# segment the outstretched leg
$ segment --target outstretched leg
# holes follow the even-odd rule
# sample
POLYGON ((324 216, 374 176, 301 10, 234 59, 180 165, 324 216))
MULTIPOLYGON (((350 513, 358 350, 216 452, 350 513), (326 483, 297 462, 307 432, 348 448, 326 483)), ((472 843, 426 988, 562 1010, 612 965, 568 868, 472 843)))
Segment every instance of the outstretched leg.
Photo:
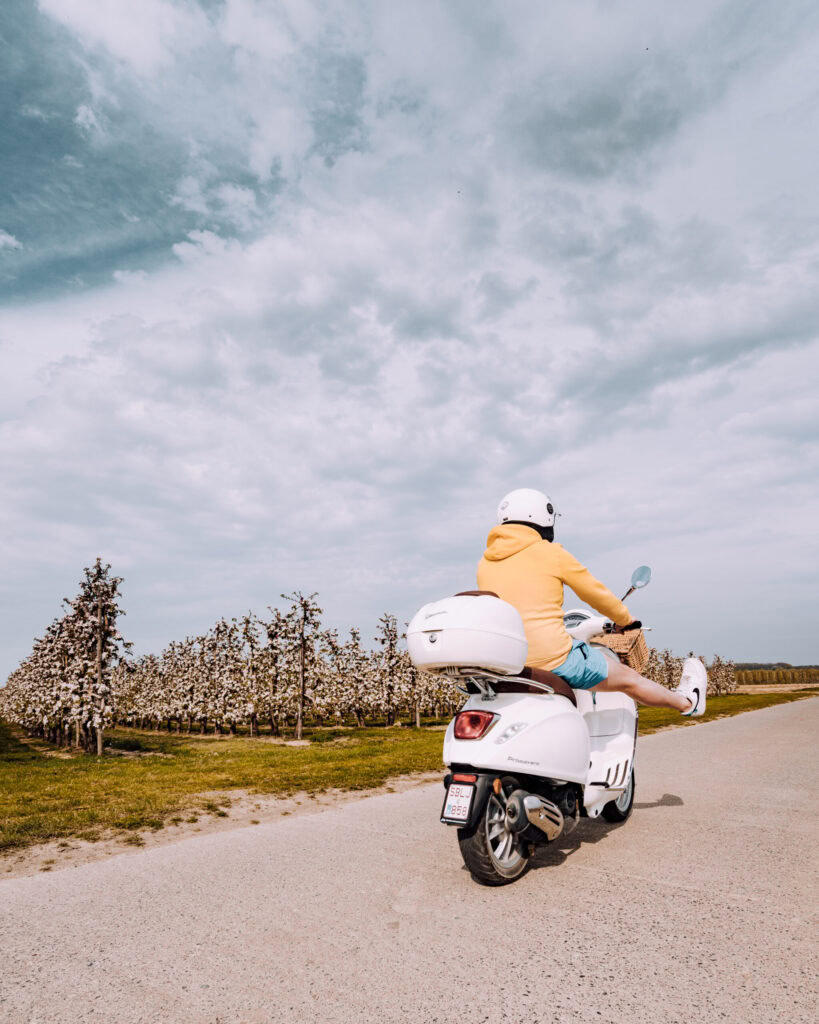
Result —
POLYGON ((611 660, 608 663, 608 675, 607 679, 591 688, 592 692, 623 692, 639 703, 650 706, 671 708, 683 712, 691 711, 692 702, 687 696, 667 688, 642 676, 633 669, 622 663, 611 660))

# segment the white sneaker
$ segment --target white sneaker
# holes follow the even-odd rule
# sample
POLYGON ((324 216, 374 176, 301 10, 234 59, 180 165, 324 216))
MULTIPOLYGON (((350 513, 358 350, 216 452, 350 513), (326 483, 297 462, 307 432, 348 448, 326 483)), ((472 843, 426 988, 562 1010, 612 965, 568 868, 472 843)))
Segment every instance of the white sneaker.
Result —
POLYGON ((701 716, 704 712, 706 703, 707 675, 705 667, 701 660, 696 658, 687 658, 684 662, 681 680, 675 692, 687 697, 691 702, 691 709, 681 712, 685 716, 701 716))

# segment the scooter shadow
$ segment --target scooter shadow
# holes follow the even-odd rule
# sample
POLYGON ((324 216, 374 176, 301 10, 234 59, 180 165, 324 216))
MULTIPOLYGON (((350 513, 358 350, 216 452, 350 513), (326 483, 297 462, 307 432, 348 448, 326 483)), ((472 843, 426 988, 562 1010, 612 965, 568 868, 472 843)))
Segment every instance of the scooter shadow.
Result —
POLYGON ((658 800, 648 803, 639 803, 635 802, 633 806, 635 810, 640 810, 651 809, 656 807, 677 806, 683 806, 684 802, 680 796, 666 793, 658 800))
MULTIPOLYGON (((564 863, 576 850, 585 845, 592 845, 604 840, 612 832, 628 823, 610 823, 600 818, 593 820, 582 818, 574 831, 567 835, 563 835, 546 846, 538 848, 531 860, 531 869, 536 870, 540 868, 557 866, 564 863)), ((659 800, 648 803, 634 803, 634 810, 643 810, 668 806, 683 806, 683 799, 673 794, 664 794, 659 800)))

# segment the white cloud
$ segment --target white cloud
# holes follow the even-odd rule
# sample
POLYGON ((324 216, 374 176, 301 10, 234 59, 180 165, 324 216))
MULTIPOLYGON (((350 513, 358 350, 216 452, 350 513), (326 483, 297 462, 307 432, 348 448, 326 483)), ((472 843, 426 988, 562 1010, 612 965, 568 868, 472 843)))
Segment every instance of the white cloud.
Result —
POLYGON ((208 186, 192 175, 188 175, 179 181, 171 202, 189 211, 213 219, 223 220, 236 229, 247 231, 257 224, 261 212, 254 190, 228 182, 208 186))
POLYGON ((90 106, 83 104, 78 107, 75 118, 75 123, 84 131, 90 135, 100 138, 105 137, 106 132, 97 115, 90 106))
POLYGON ((40 9, 62 23, 89 47, 102 47, 117 59, 125 62, 141 75, 150 75, 202 40, 207 31, 207 19, 201 8, 192 0, 140 0, 137 10, 128 0, 38 0, 40 9))
POLYGON ((20 113, 25 117, 36 121, 47 122, 58 116, 52 112, 46 112, 36 105, 32 104, 24 104, 20 109, 20 113))
POLYGON ((199 180, 193 176, 189 175, 179 181, 172 202, 181 206, 190 211, 205 214, 209 213, 209 205, 199 180))
POLYGON ((22 249, 22 243, 16 238, 4 230, 0 229, 0 250, 5 249, 22 249))
POLYGON ((146 272, 142 270, 133 271, 121 270, 115 270, 112 275, 114 280, 121 284, 129 284, 135 282, 142 282, 146 280, 148 276, 146 272))
MULTIPOLYGON (((287 16, 284 5, 269 6, 254 0, 228 0, 224 7, 221 29, 223 38, 226 44, 257 55, 269 61, 279 61, 293 56, 304 39, 298 39, 293 25, 287 16)), ((315 37, 315 23, 310 26, 309 38, 315 37)), ((310 11, 310 4, 302 4, 303 10, 310 11)))
POLYGON ((221 214, 241 228, 247 229, 252 226, 258 215, 258 209, 256 195, 253 190, 228 183, 224 183, 216 189, 216 195, 221 206, 221 214))

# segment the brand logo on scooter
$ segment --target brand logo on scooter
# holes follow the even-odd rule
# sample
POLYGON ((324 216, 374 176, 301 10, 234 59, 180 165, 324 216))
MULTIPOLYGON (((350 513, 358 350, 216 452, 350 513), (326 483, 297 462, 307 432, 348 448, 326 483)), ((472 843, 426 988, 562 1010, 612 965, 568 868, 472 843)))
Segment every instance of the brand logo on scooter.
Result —
POLYGON ((441 611, 426 614, 424 617, 425 620, 442 614, 446 614, 446 610, 439 610, 441 611))
POLYGON ((516 758, 512 756, 507 756, 507 760, 520 764, 536 766, 540 764, 537 762, 516 758))

